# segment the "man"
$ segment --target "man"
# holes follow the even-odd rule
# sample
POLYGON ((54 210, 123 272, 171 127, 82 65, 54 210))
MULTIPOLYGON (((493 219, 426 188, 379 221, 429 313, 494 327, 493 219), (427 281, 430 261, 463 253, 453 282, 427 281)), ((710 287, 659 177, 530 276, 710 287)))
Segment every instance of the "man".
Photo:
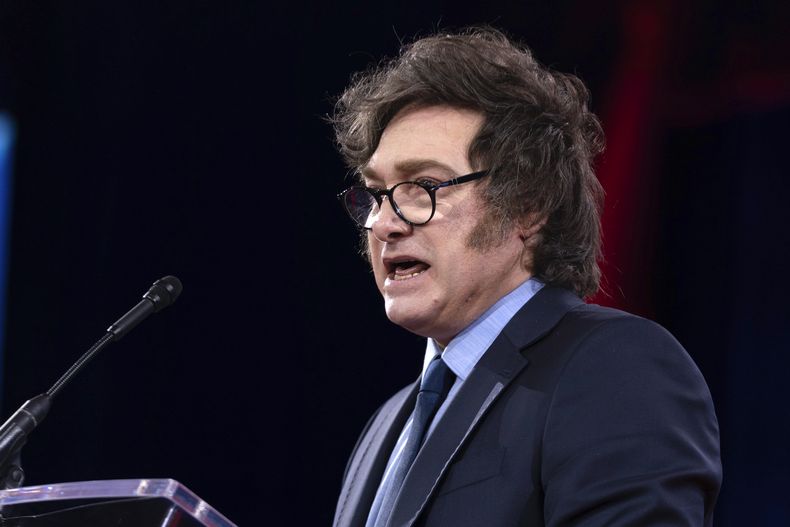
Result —
POLYGON ((390 321, 428 339, 421 378, 389 399, 368 422, 348 463, 335 516, 336 527, 639 525, 710 525, 721 478, 717 424, 706 382, 681 346, 660 326, 635 316, 582 302, 598 290, 600 245, 599 214, 602 193, 591 165, 602 144, 600 124, 587 108, 587 90, 577 78, 548 70, 497 31, 473 30, 461 34, 427 37, 405 48, 400 57, 356 78, 338 102, 334 120, 340 150, 361 181, 341 195, 345 209, 365 234, 366 251, 390 321))

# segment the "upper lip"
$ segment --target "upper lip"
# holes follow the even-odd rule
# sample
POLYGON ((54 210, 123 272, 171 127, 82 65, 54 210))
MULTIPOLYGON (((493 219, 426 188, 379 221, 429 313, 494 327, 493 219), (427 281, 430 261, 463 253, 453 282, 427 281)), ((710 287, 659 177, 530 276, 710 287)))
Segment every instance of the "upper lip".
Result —
POLYGON ((410 261, 415 261, 424 263, 430 265, 427 261, 418 257, 408 254, 399 254, 395 255, 383 256, 382 261, 388 273, 394 272, 396 266, 400 263, 410 261))

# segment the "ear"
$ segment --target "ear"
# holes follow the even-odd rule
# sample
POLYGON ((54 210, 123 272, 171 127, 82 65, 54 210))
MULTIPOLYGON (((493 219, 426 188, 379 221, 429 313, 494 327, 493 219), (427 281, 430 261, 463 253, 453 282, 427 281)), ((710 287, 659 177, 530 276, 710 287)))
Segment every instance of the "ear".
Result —
POLYGON ((528 246, 532 242, 536 241, 535 237, 539 234, 546 222, 546 218, 541 218, 534 214, 532 214, 524 221, 520 223, 518 228, 520 240, 528 246))

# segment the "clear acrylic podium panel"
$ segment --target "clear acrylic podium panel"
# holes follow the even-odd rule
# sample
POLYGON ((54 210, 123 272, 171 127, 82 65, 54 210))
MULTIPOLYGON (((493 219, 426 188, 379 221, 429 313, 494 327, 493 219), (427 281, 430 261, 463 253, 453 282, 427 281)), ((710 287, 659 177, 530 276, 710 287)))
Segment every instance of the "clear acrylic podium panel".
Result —
POLYGON ((103 515, 114 514, 128 514, 129 518, 145 518, 147 523, 139 527, 167 527, 178 525, 193 525, 209 527, 237 527, 233 523, 183 485, 172 479, 129 479, 63 483, 0 490, 0 523, 19 526, 60 525, 56 518, 69 518, 63 525, 72 525, 82 514, 103 515), (152 523, 146 518, 157 517, 152 523), (140 515, 143 510, 146 514, 140 515))

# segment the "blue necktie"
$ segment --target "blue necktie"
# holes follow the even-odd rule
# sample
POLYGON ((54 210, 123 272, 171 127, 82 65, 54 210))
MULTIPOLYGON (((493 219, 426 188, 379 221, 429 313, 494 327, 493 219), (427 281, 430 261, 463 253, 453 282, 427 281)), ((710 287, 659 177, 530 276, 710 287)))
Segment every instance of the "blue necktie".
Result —
POLYGON ((433 416, 441 405, 449 390, 453 374, 438 354, 428 366, 422 380, 405 445, 400 455, 395 461, 392 470, 392 475, 377 495, 371 508, 366 527, 384 527, 388 521, 404 480, 421 446, 433 416))

